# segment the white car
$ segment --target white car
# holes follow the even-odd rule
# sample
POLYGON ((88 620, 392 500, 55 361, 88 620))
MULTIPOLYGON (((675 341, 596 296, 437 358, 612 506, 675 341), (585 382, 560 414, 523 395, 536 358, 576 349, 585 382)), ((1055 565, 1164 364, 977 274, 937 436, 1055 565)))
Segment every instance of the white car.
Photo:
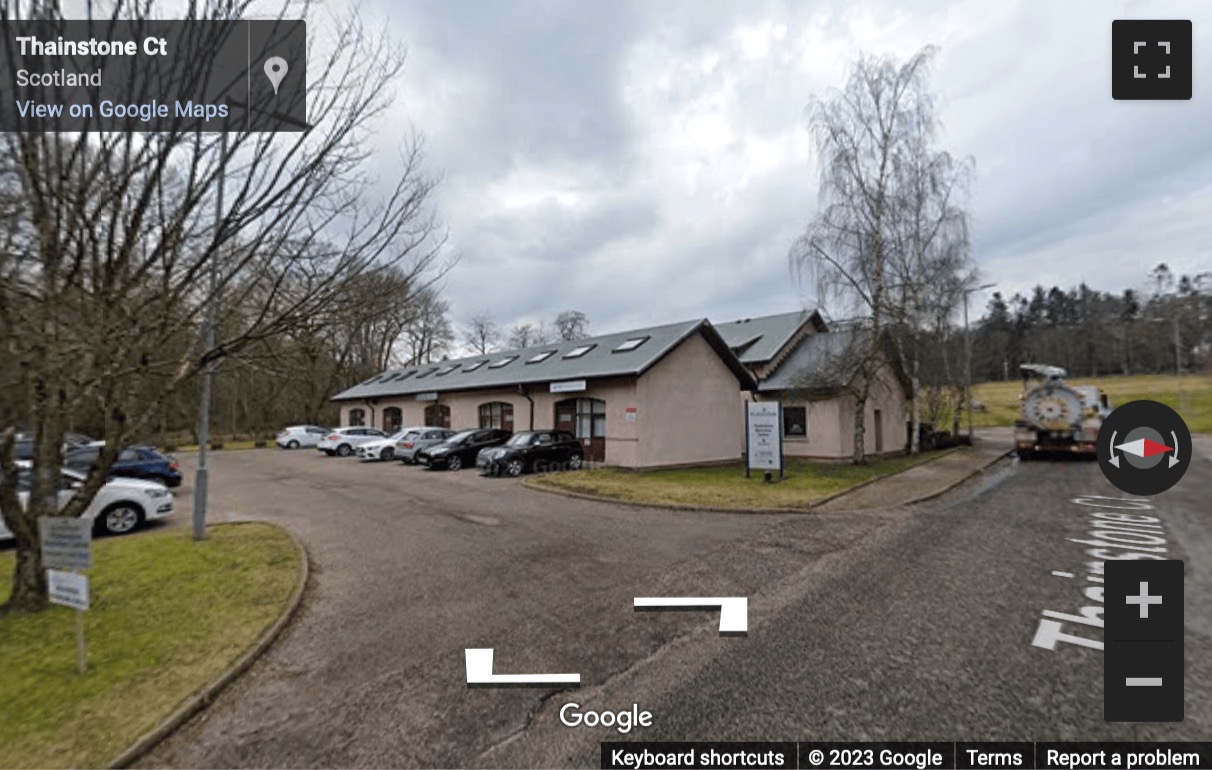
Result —
POLYGON ((282 449, 297 449, 303 447, 316 447, 322 438, 332 431, 328 428, 312 425, 297 425, 284 428, 276 438, 276 444, 282 449))
POLYGON ((363 427, 345 427, 334 429, 320 440, 316 448, 330 456, 335 455, 346 457, 352 455, 358 446, 365 443, 386 437, 386 433, 378 429, 363 427))
MULTIPOLYGON (((94 521, 96 532, 114 535, 131 532, 147 521, 172 515, 174 507, 174 494, 161 484, 134 478, 115 477, 102 486, 81 516, 94 521)), ((66 468, 60 471, 58 498, 60 508, 65 507, 85 479, 85 474, 66 468)), ((18 469, 18 500, 23 507, 27 506, 33 481, 33 471, 26 466, 18 469)), ((13 539, 13 534, 9 531, 0 516, 0 540, 13 539)))
POLYGON ((395 451, 397 442, 402 441, 406 436, 425 430, 424 426, 423 427, 404 428, 389 436, 360 444, 356 449, 357 456, 363 460, 385 460, 389 461, 395 459, 395 451))

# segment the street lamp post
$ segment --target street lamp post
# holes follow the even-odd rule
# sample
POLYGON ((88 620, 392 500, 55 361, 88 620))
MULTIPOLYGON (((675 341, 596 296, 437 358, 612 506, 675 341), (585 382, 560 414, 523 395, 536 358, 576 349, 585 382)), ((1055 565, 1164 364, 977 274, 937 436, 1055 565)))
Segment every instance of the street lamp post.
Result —
POLYGON ((965 345, 965 382, 964 393, 967 416, 967 425, 968 445, 972 445, 974 441, 973 427, 972 423, 973 415, 971 394, 972 376, 971 364, 972 360, 972 340, 969 325, 968 298, 969 294, 995 287, 997 283, 989 283, 976 287, 963 290, 963 302, 965 345))
MULTIPOLYGON (((210 423, 214 369, 214 361, 208 361, 203 370, 199 425, 198 465, 195 474, 195 488, 193 502, 192 520, 193 540, 199 541, 205 538, 209 475, 208 454, 210 438, 210 423)), ((219 249, 209 256, 207 304, 204 311, 203 334, 204 355, 210 355, 215 343, 217 316, 218 269, 219 249)), ((216 237, 221 226, 223 214, 223 197, 226 168, 227 142, 225 131, 221 136, 221 143, 214 223, 216 237)))

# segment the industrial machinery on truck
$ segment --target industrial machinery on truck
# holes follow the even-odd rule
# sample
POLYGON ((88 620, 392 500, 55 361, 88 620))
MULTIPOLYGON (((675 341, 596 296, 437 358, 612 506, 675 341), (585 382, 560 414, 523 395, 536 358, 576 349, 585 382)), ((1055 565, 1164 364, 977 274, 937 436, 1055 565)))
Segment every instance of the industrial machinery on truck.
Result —
POLYGON ((1095 386, 1075 386, 1065 382, 1066 370, 1060 367, 1035 364, 1023 364, 1020 368, 1023 379, 1023 391, 1020 397, 1020 414, 1014 429, 1015 449, 1020 459, 1027 460, 1046 453, 1080 454, 1095 457, 1097 436, 1103 420, 1111 412, 1107 394, 1095 386))

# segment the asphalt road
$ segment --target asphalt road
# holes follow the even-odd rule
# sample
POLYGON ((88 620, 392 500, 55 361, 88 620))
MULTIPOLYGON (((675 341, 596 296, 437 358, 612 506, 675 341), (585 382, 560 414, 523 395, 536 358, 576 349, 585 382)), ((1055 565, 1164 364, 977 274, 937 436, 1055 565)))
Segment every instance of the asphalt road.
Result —
MULTIPOLYGON (((1149 501, 1165 532, 1167 556, 1186 559, 1186 720, 1178 724, 1108 725, 1102 719, 1102 651, 1077 643, 1033 644, 1045 610, 1072 615, 1090 604, 1086 546, 1098 507, 1071 502, 1089 495, 1121 496, 1090 462, 1005 462, 983 477, 922 506, 779 517, 658 511, 561 498, 525 490, 514 481, 325 458, 317 453, 266 451, 212 455, 215 519, 259 518, 288 525, 306 543, 316 567, 307 607, 279 643, 213 705, 145 758, 143 766, 212 767, 597 766, 601 740, 1210 740, 1212 733, 1212 528, 1205 504, 1212 458, 1204 456, 1178 487, 1149 501), (719 637, 717 612, 635 613, 634 596, 748 596, 749 635, 719 637), (581 673, 579 690, 466 688, 463 650, 492 646, 496 673, 581 673), (568 701, 596 710, 646 709, 654 724, 623 735, 610 728, 563 727, 557 712, 568 701)), ((1069 623, 1064 631, 1098 643, 1102 629, 1069 623)), ((185 494, 180 521, 187 524, 190 498, 185 494)))

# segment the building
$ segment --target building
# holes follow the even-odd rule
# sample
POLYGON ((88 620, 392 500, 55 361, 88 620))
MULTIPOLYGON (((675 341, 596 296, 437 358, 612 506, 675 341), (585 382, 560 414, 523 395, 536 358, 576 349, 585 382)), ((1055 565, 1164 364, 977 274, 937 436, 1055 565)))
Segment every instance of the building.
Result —
POLYGON ((515 431, 532 428, 570 430, 582 441, 587 461, 634 468, 719 462, 739 458, 736 425, 739 392, 755 390, 757 383, 706 319, 463 358, 385 372, 335 396, 344 425, 364 424, 391 430, 410 425, 437 425, 456 428, 497 427, 515 431))
MULTIPOLYGON (((783 455, 836 459, 853 457, 854 435, 856 374, 859 365, 854 350, 867 342, 850 330, 830 331, 819 312, 806 310, 720 324, 716 328, 740 360, 759 383, 758 391, 742 394, 742 400, 780 400, 783 414, 783 455)), ((898 452, 905 448, 911 392, 907 378, 893 355, 887 355, 869 392, 865 413, 865 450, 868 455, 898 452)), ((743 443, 743 413, 738 428, 743 443)))
MULTIPOLYGON (((384 372, 335 396, 344 425, 369 425, 391 431, 403 426, 434 425, 457 428, 564 429, 574 433, 585 447, 585 460, 638 469, 737 460, 744 452, 744 402, 752 399, 782 401, 785 455, 844 459, 853 453, 853 401, 846 391, 854 372, 829 361, 851 334, 829 331, 818 312, 800 311, 736 321, 715 326, 705 319, 452 360, 384 372)), ((898 366, 884 366, 868 405, 868 453, 903 449, 907 398, 898 366)))

